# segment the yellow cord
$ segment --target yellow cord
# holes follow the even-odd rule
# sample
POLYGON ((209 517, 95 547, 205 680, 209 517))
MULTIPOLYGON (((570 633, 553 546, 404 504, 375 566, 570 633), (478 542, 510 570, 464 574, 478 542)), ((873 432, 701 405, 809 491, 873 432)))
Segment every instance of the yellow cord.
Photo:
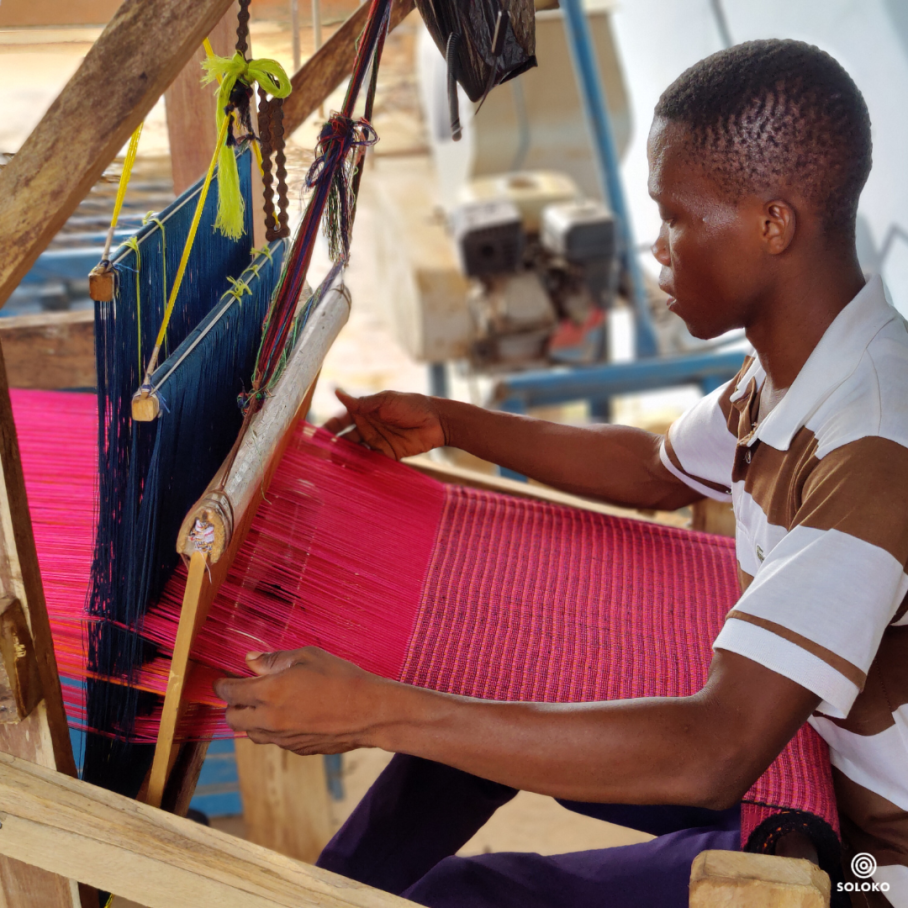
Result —
POLYGON ((149 366, 149 373, 156 364, 156 355, 164 340, 169 322, 188 262, 189 257, 200 221, 206 198, 212 181, 220 150, 226 138, 229 118, 224 117, 212 159, 203 184, 188 234, 179 266, 164 314, 163 321, 155 342, 155 346, 149 366))
MULTIPOLYGON (((257 162, 261 176, 264 177, 263 161, 260 146, 254 141, 252 142, 253 152, 257 162)), ((207 36, 203 41, 203 46, 209 61, 213 60, 216 56, 212 46, 207 36)), ((219 86, 223 82, 222 77, 219 73, 215 72, 215 77, 219 86)), ((277 222, 277 217, 275 214, 275 219, 277 222)))
POLYGON ((140 375, 142 371, 142 340, 141 307, 140 276, 141 268, 141 254, 138 241, 136 237, 132 236, 123 244, 135 251, 137 263, 136 268, 136 316, 138 340, 138 371, 140 375))
POLYGON ((133 166, 135 162, 139 140, 144 124, 143 120, 131 136, 119 182, 111 224, 107 236, 102 261, 108 260, 113 237, 122 207, 133 166))

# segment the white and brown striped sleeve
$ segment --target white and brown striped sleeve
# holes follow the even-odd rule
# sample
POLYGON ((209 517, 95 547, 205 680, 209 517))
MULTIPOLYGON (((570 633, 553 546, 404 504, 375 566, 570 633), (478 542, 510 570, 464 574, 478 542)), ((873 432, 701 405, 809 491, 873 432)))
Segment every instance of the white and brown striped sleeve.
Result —
POLYGON ((908 591, 908 519, 908 447, 876 435, 841 445, 805 467, 800 501, 788 531, 766 556, 713 646, 746 656, 808 688, 821 697, 820 711, 834 717, 846 717, 863 685, 886 628, 893 620, 908 591))
POLYGON ((674 476, 702 495, 720 501, 730 501, 733 463, 737 438, 728 426, 730 399, 736 387, 737 377, 703 398, 673 423, 664 438, 660 450, 660 457, 663 464, 674 476))

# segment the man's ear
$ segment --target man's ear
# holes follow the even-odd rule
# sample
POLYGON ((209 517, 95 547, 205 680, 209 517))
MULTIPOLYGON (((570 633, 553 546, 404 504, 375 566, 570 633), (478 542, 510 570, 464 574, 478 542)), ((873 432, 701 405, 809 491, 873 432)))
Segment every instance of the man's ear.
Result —
POLYGON ((794 208, 787 201, 775 199, 764 204, 762 216, 762 238, 767 252, 772 255, 778 255, 788 249, 794 238, 796 230, 796 216, 794 208))

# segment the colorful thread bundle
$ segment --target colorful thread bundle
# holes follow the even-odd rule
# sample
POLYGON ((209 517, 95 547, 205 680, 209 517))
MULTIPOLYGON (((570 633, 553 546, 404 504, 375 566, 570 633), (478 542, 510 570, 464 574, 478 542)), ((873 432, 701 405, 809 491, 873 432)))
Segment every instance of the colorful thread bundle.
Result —
POLYGON ((373 75, 366 100, 367 116, 371 110, 376 83, 375 79, 390 18, 391 0, 372 0, 368 20, 360 40, 349 84, 341 112, 333 114, 320 133, 317 159, 306 182, 313 191, 289 253, 286 268, 276 292, 263 334, 261 347, 253 377, 251 401, 246 414, 250 418, 261 404, 261 396, 258 392, 272 381, 275 369, 285 350, 299 298, 306 280, 318 228, 327 207, 329 211, 326 227, 332 252, 337 257, 336 262, 343 268, 348 254, 357 184, 354 174, 362 148, 378 140, 368 122, 354 120, 353 115, 358 96, 370 67, 373 75))

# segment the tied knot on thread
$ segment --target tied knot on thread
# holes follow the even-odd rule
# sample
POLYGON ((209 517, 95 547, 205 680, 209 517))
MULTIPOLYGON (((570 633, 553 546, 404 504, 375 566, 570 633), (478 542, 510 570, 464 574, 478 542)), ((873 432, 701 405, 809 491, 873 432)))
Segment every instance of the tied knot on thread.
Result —
POLYGON ((227 276, 227 280, 232 285, 232 289, 226 292, 235 299, 242 305, 242 296, 245 294, 252 296, 253 292, 251 288, 246 281, 227 276))
POLYGON ((246 138, 256 140, 252 127, 250 107, 255 83, 273 97, 284 98, 290 94, 292 86, 290 80, 282 66, 275 60, 265 58, 248 61, 237 51, 231 58, 211 54, 202 64, 205 73, 201 83, 206 84, 216 80, 220 83, 217 91, 216 120, 219 137, 225 136, 218 149, 218 212, 214 227, 230 239, 237 239, 244 234, 244 206, 239 186, 239 178, 234 150, 238 140, 233 133, 233 123, 241 125, 246 129, 246 138))
POLYGON ((348 259, 352 226, 351 212, 355 204, 353 179, 358 156, 350 154, 377 144, 378 136, 373 126, 365 119, 356 120, 334 111, 321 130, 317 146, 317 155, 306 176, 306 186, 311 189, 319 187, 329 179, 325 232, 329 243, 330 256, 335 261, 348 259))

